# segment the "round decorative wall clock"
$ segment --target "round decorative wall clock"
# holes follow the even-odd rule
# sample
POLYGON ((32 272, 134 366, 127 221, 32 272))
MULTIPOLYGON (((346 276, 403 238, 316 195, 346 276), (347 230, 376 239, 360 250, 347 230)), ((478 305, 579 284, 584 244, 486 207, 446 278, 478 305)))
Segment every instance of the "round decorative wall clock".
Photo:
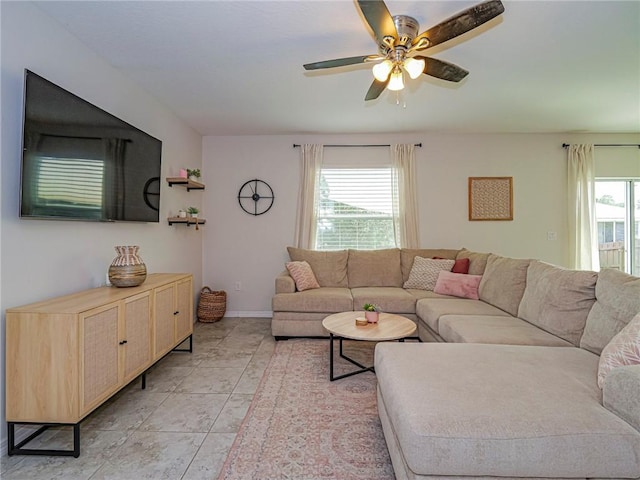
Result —
POLYGON ((271 187, 264 181, 257 179, 246 181, 241 187, 238 194, 238 200, 241 207, 246 213, 256 216, 261 215, 269 211, 273 204, 275 196, 271 187))

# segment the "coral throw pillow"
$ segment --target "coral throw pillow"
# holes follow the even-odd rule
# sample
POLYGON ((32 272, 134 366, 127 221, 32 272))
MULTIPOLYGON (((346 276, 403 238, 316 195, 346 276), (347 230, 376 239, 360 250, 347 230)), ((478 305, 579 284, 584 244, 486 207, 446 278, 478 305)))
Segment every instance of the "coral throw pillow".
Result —
POLYGON ((598 370, 598 387, 603 388, 606 376, 609 372, 617 367, 623 366, 640 364, 640 312, 605 346, 601 353, 598 370))
POLYGON ((286 267, 289 273, 294 280, 298 291, 301 291, 318 288, 320 287, 311 267, 307 261, 293 261, 286 263, 286 267))
POLYGON ((450 271, 454 265, 455 261, 446 259, 430 259, 416 256, 408 279, 404 284, 404 288, 410 288, 428 290, 434 290, 438 276, 441 271, 450 271))
POLYGON ((479 300, 478 289, 482 276, 480 275, 473 275, 441 271, 439 274, 434 290, 435 293, 471 299, 479 300))

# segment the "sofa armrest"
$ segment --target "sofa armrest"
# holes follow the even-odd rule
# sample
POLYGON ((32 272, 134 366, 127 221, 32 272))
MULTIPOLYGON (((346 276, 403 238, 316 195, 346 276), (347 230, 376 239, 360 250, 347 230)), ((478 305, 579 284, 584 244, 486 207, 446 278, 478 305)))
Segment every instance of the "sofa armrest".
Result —
POLYGON ((605 379, 603 391, 603 403, 606 408, 619 416, 640 432, 640 365, 629 365, 615 368, 608 373, 605 379))
POLYGON ((286 269, 275 277, 275 294, 284 293, 294 293, 296 290, 295 282, 286 269))

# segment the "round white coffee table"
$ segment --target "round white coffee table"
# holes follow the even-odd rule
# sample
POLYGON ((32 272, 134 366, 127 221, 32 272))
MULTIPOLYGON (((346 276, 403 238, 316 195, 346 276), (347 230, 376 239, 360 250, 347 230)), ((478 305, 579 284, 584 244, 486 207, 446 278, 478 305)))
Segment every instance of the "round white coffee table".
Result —
POLYGON ((332 381, 368 371, 375 372, 373 366, 367 367, 347 356, 343 352, 343 340, 347 339, 376 342, 397 340, 402 341, 416 331, 416 324, 411 320, 400 315, 385 313, 380 313, 378 323, 357 326, 355 322, 356 318, 365 316, 363 311, 352 311, 339 313, 327 316, 322 323, 323 327, 329 332, 330 346, 330 381, 332 381), (361 369, 334 377, 334 337, 339 338, 339 353, 340 357, 359 367, 361 369))

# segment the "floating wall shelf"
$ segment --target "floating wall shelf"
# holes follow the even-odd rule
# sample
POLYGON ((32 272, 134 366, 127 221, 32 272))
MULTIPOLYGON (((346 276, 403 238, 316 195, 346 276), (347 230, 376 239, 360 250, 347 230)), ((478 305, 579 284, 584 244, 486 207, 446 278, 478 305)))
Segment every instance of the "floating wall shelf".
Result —
POLYGON ((170 217, 167 219, 169 225, 178 224, 183 224, 189 226, 198 224, 199 225, 204 225, 206 222, 206 220, 201 218, 183 217, 170 217))
POLYGON ((185 187, 187 191, 194 190, 205 190, 205 185, 201 183, 191 180, 187 178, 179 177, 169 177, 165 179, 167 180, 169 186, 177 185, 185 187))

